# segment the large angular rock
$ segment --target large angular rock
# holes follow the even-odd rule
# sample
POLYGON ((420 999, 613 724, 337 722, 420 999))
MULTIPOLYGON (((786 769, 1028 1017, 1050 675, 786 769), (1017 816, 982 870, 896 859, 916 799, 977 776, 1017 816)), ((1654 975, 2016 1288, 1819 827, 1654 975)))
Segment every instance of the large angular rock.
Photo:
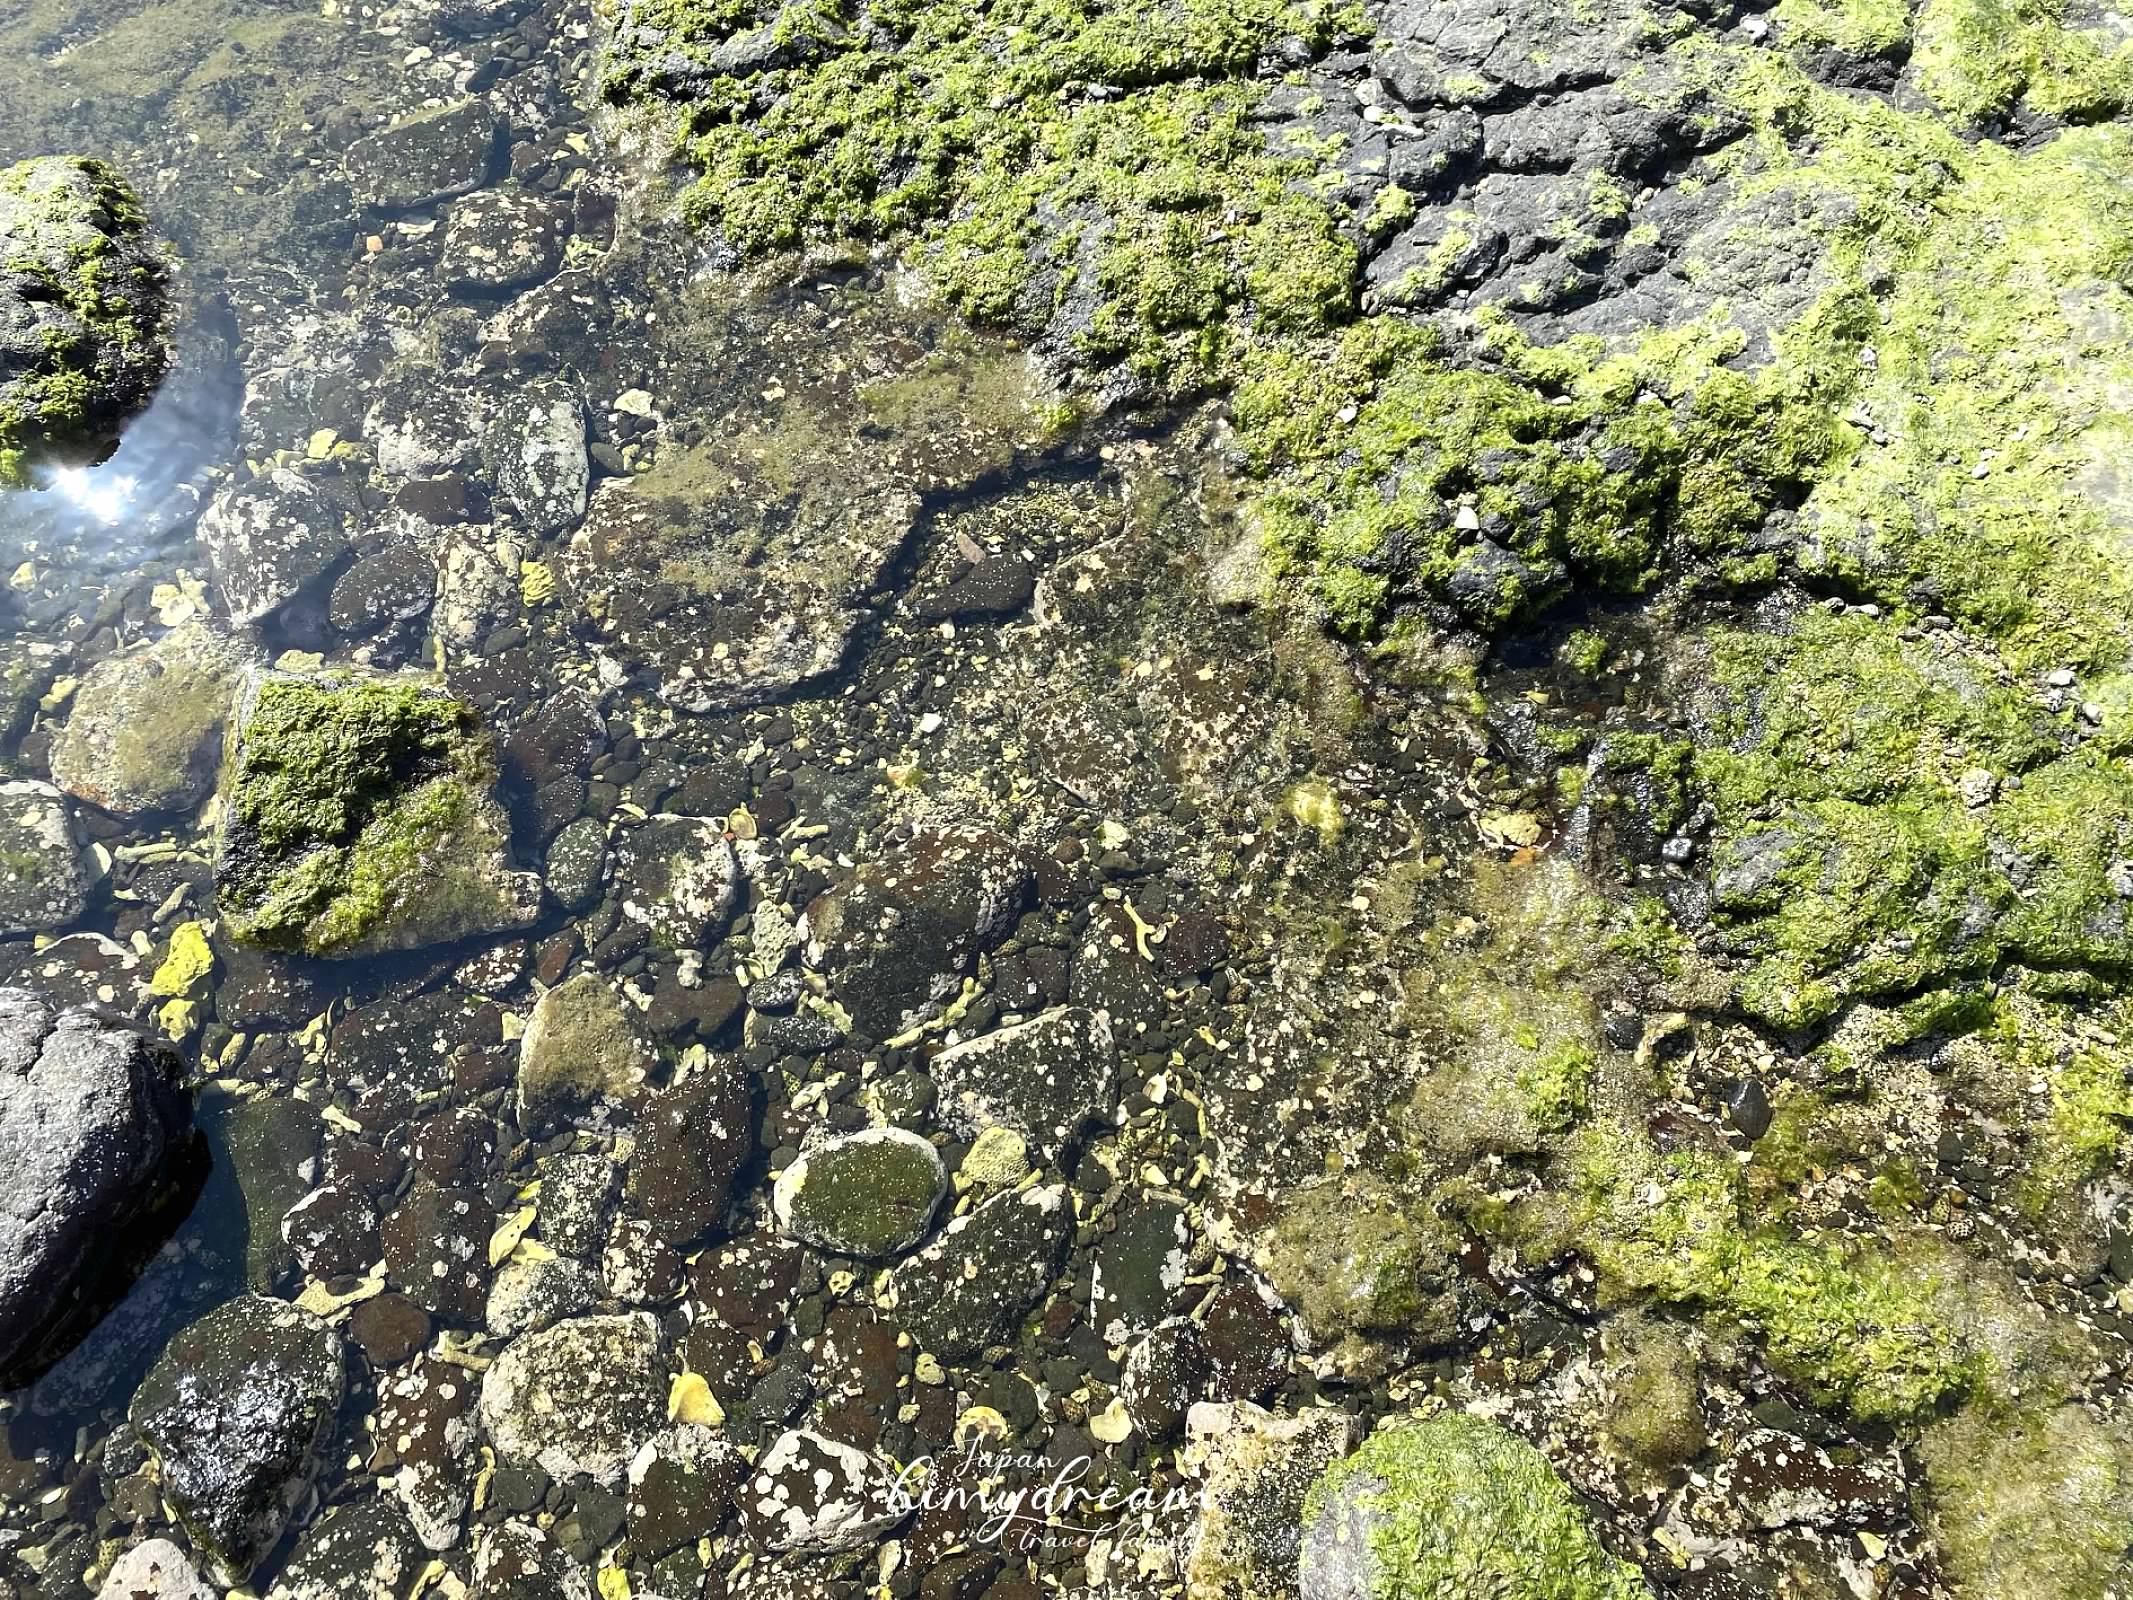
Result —
POLYGON ((129 1418, 156 1457, 163 1493, 196 1546, 208 1556, 218 1580, 231 1587, 241 1583, 273 1545, 312 1482, 343 1396, 345 1377, 340 1336, 315 1317, 285 1302, 249 1294, 227 1303, 177 1334, 134 1396, 129 1418))
POLYGON ((940 1096, 941 1111, 950 1126, 970 1139, 989 1127, 1005 1127, 1022 1136, 1030 1148, 1055 1164, 1079 1141, 1084 1126, 1110 1108, 1117 1087, 1118 1057, 1109 1023, 1103 1015, 1077 1006, 1047 1011, 1030 1020, 950 1046, 933 1060, 930 1071, 940 1096))
POLYGON ((532 923, 541 904, 538 878, 512 865, 507 818, 490 793, 495 774, 488 747, 472 710, 411 679, 253 674, 240 699, 224 774, 216 869, 217 897, 232 938, 320 957, 359 957, 520 928, 532 923))
POLYGON ((86 1011, 60 1011, 29 990, 0 988, 0 1161, 10 1177, 0 1197, 0 1388, 15 1388, 57 1357, 93 1316, 122 1292, 135 1266, 159 1246, 198 1176, 190 1097, 181 1089, 182 1063, 169 1046, 86 1011))
POLYGON ((537 1465, 557 1479, 618 1487, 638 1450, 665 1426, 669 1374, 667 1350, 657 1321, 646 1312, 577 1318, 519 1338, 500 1355, 483 1376, 478 1410, 484 1430, 500 1456, 537 1465))
POLYGON ((33 462, 91 462, 106 454, 124 422, 147 402, 171 363, 169 266, 130 187, 105 163, 81 157, 43 157, 0 170, 0 488, 28 483, 33 462))
POLYGON ((80 799, 119 815, 190 810, 213 789, 221 742, 242 661, 237 648, 196 621, 177 628, 148 647, 100 661, 85 674, 72 699, 66 722, 53 741, 48 765, 58 786, 80 799))
POLYGON ((999 835, 981 831, 943 831, 919 835, 888 859, 861 867, 851 878, 816 898, 804 916, 805 954, 809 965, 827 973, 840 1001, 859 1026, 882 1038, 894 1036, 928 1009, 953 996, 982 953, 1004 940, 1029 902, 1035 884, 1034 865, 1020 848, 999 835))

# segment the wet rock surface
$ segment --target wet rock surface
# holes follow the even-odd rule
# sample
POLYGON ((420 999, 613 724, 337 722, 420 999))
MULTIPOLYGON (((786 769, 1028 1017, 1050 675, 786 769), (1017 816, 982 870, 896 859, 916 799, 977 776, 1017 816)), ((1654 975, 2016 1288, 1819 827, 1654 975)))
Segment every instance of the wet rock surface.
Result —
MULTIPOLYGON (((245 1287, 314 1316, 353 1361, 342 1429, 251 1576, 258 1592, 1123 1600, 1384 1582, 1307 1556, 1314 1485, 1378 1440, 1470 1419, 1400 1497, 1419 1506, 1473 1475, 1523 1485, 1519 1524, 1483 1482, 1455 1558, 1568 1557, 1577 1586, 1607 1594, 1640 1566, 1656 1591, 1909 1599, 2102 1594, 2133 1527, 2126 1369, 2122 97, 2115 46, 2080 16, 1954 31, 1946 9, 1114 8, 1085 16, 1001 0, 856 12, 847 28, 736 10, 524 1, 243 13, 222 0, 151 0, 125 19, 33 7, 18 65, 0 62, 0 145, 111 150, 203 269, 226 357, 143 418, 67 507, 0 500, 7 818, 1 972, 183 1043, 218 1170, 133 1293, 49 1374, 12 1400, 0 1457, 0 1592, 95 1594, 127 1547, 163 1536, 205 1570, 128 1403, 157 1356, 245 1287), (290 680, 387 682, 426 748, 382 776, 321 693, 269 894, 216 857, 211 721, 157 695, 146 665, 206 637, 290 680), (916 1460, 1001 1498, 1070 1476, 1141 1500, 901 1505, 887 1491, 916 1460), (837 1151, 901 1152, 893 1201, 811 1215, 837 1151), (110 725, 177 753, 129 794, 101 788, 110 725), (644 175, 672 149, 658 93, 692 100, 679 218, 644 175), (448 850, 372 825, 422 793, 470 823, 448 850), (182 514, 119 487, 175 440, 182 514)), ((1352 1479, 1320 1496, 1355 1555, 1400 1511, 1352 1479)))
POLYGON ((316 1318, 282 1302, 252 1295, 229 1302, 177 1335, 136 1393, 128 1415, 156 1459, 163 1492, 223 1583, 239 1584, 273 1545, 316 1475, 343 1396, 345 1380, 341 1339, 316 1318))
POLYGON ((182 1061, 170 1047, 86 1010, 60 1009, 30 990, 0 988, 0 1148, 13 1175, 0 1215, 0 1380, 15 1388, 51 1364, 126 1287, 131 1273, 154 1252, 197 1186, 199 1155, 182 1061))
POLYGON ((0 487, 27 484, 36 466, 89 463, 107 454, 122 425, 144 406, 168 369, 172 354, 171 260, 153 233, 135 191, 110 164, 87 157, 45 156, 0 170, 0 406, 0 487))

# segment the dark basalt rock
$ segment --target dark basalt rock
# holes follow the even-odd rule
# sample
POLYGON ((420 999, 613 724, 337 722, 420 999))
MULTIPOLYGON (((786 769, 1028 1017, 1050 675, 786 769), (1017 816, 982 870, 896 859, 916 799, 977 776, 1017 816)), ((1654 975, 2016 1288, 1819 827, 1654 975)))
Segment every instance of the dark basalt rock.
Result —
POLYGON ((130 187, 111 167, 82 157, 43 157, 0 171, 0 486, 24 484, 36 460, 93 461, 108 453, 123 423, 145 405, 171 364, 169 266, 130 187))
POLYGON ((205 1172, 205 1152, 193 1130, 191 1097, 180 1087, 183 1065, 171 1047, 85 1010, 61 1010, 28 989, 0 989, 0 1157, 10 1177, 0 1204, 0 1387, 18 1387, 55 1361, 121 1293, 189 1205, 205 1172))
POLYGON ((249 1294, 227 1303, 178 1334, 135 1394, 129 1417, 157 1458, 163 1494, 226 1586, 239 1584, 273 1546, 316 1473, 344 1393, 345 1379, 341 1337, 316 1318, 284 1302, 249 1294))

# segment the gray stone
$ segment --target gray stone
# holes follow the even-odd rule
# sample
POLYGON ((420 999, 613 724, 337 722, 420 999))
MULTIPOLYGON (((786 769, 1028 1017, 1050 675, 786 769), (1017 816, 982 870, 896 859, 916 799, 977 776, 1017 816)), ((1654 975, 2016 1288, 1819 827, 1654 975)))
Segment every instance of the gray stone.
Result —
POLYGON ((263 620, 325 579, 349 547, 356 504, 339 477, 301 473, 289 467, 276 467, 264 474, 232 483, 219 492, 199 519, 195 530, 232 623, 240 627, 263 620))
POLYGON ((490 1334, 504 1339, 541 1330, 595 1308, 605 1290, 600 1274, 588 1264, 567 1256, 512 1257, 499 1267, 490 1284, 485 1325, 490 1334))
POLYGON ((114 1562, 98 1594, 98 1600, 220 1600, 220 1594, 205 1583, 184 1551, 167 1538, 152 1538, 127 1550, 114 1562))
POLYGON ((549 844, 545 859, 544 883, 549 896, 565 911, 581 915, 598 902, 605 876, 607 859, 607 832, 605 824, 595 817, 578 817, 565 825, 549 844))
POLYGON ((652 818, 623 837, 618 849, 624 915, 650 928, 655 939, 666 947, 681 948, 709 943, 724 931, 738 901, 741 874, 738 858, 720 823, 709 819, 663 815, 652 818))
POLYGON ((575 390, 567 383, 553 378, 535 380, 514 391, 504 402, 482 438, 482 455, 498 494, 529 533, 542 539, 570 532, 586 514, 589 468, 584 411, 575 390))
POLYGON ((157 1217, 174 1197, 194 1142, 191 1099, 180 1087, 183 1063, 169 1046, 87 1011, 60 1011, 29 990, 0 988, 0 1163, 10 1176, 0 1199, 0 1387, 13 1388, 53 1361, 130 1278, 129 1267, 153 1251, 177 1216, 157 1217))
POLYGON ((910 1508, 891 1495, 896 1469, 856 1448, 802 1428, 782 1434, 765 1450, 741 1495, 742 1522, 753 1544, 772 1553, 800 1552, 812 1555, 855 1549, 874 1540, 901 1521, 910 1508))
POLYGON ((899 1317, 929 1351, 945 1359, 964 1359, 1010 1339, 1021 1320, 1043 1298, 1072 1241, 1076 1219, 1065 1185, 1036 1186, 1001 1195, 950 1222, 938 1238, 894 1268, 888 1292, 899 1317))
POLYGON ((484 1431, 501 1457, 536 1464, 556 1479, 618 1487, 638 1450, 665 1426, 669 1371, 667 1351, 657 1320, 645 1312, 578 1318, 517 1339, 490 1365, 481 1382, 479 1413, 484 1431))
POLYGON ((486 294, 524 287, 552 276, 561 264, 571 214, 566 204, 544 195, 518 189, 502 188, 474 192, 453 203, 448 213, 443 246, 443 265, 454 287, 486 294))
POLYGON ((375 1496, 335 1506, 320 1522, 306 1533, 278 1581, 268 1590, 267 1600, 400 1600, 429 1559, 404 1511, 389 1501, 375 1496))

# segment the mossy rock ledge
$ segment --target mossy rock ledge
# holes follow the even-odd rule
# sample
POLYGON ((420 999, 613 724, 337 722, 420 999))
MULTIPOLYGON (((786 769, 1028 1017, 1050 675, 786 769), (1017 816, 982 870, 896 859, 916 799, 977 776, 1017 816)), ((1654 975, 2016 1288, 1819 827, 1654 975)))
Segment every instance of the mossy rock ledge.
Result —
POLYGON ((124 422, 148 402, 170 365, 171 264, 133 190, 111 166, 85 156, 49 156, 21 162, 0 172, 0 487, 27 487, 40 463, 93 462, 108 452, 124 422))
POLYGON ((539 912, 539 878, 513 866, 506 816, 491 792, 495 777, 492 751, 472 709, 416 679, 356 675, 306 676, 266 671, 250 676, 242 690, 221 780, 216 880, 220 908, 232 936, 244 942, 319 957, 356 957, 414 948, 528 926, 539 912))

